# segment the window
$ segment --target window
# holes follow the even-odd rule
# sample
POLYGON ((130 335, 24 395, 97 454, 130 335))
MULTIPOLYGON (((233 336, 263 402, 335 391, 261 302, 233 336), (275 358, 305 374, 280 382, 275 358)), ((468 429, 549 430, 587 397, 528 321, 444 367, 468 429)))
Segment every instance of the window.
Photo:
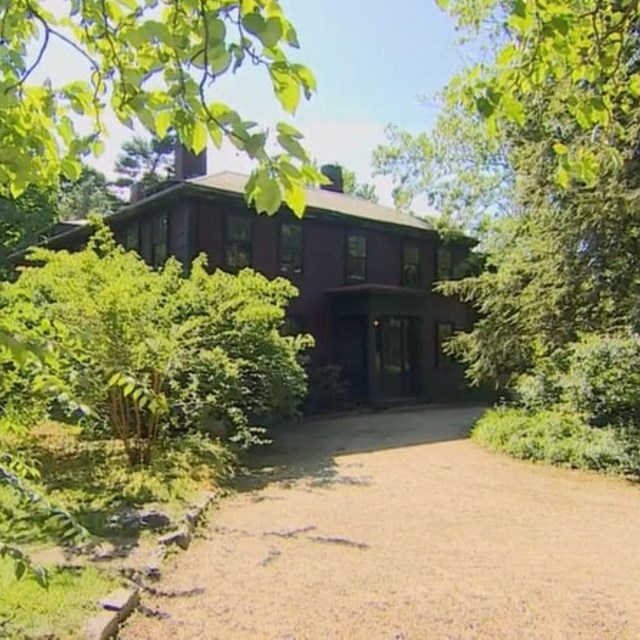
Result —
POLYGON ((152 219, 151 258, 151 263, 153 267, 158 267, 164 264, 168 256, 168 214, 165 212, 152 219))
POLYGON ((302 334, 304 330, 304 322, 302 317, 298 315, 290 315, 285 318, 282 330, 282 334, 286 336, 296 336, 302 334))
POLYGON ((453 278, 453 257, 451 249, 449 247, 445 247, 438 245, 436 256, 436 280, 447 280, 453 278))
POLYGON ((449 322, 438 322, 436 326, 436 365, 440 367, 451 366, 454 362, 452 356, 446 353, 444 349, 447 342, 454 334, 454 324, 449 322))
POLYGON ((124 232, 123 245, 126 250, 139 250, 140 242, 140 226, 138 220, 128 222, 125 227, 124 232))
POLYGON ((406 243, 403 245, 402 266, 402 282, 403 286, 417 288, 420 284, 420 250, 418 244, 406 243))
POLYGON ((252 227, 251 220, 248 216, 234 215, 228 215, 226 222, 226 265, 230 270, 237 271, 242 269, 251 265, 252 243, 252 227))
POLYGON ((347 249, 346 272, 346 276, 348 280, 358 281, 362 281, 366 280, 367 274, 367 268, 366 241, 366 237, 362 235, 349 234, 347 237, 347 249))
POLYGON ((280 258, 280 272, 289 276, 300 275, 303 270, 303 234, 302 225, 298 223, 282 223, 280 226, 280 242, 279 246, 280 258))

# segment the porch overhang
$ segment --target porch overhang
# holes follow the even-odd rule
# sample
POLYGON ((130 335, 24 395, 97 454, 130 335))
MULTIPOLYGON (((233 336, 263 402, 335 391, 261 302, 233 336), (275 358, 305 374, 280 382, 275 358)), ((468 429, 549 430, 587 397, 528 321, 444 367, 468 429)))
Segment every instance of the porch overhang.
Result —
POLYGON ((360 283, 362 284, 347 285, 326 290, 325 294, 330 297, 332 314, 336 316, 366 316, 370 318, 394 315, 420 317, 424 315, 427 293, 423 290, 396 286, 360 283))

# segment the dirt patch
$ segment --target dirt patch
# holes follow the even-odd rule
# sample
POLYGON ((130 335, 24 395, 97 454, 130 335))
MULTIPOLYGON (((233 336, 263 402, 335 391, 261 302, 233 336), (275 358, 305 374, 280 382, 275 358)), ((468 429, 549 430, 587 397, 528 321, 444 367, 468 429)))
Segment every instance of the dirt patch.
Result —
POLYGON ((260 470, 249 491, 224 501, 200 540, 167 571, 159 588, 171 592, 202 589, 190 598, 146 597, 147 617, 139 613, 123 631, 122 639, 276 639, 361 638, 369 640, 427 638, 640 638, 640 564, 637 550, 640 533, 640 494, 638 488, 596 476, 540 467, 489 454, 463 438, 479 409, 431 409, 418 412, 365 416, 303 425, 282 435, 280 448, 262 452, 257 460, 260 470))

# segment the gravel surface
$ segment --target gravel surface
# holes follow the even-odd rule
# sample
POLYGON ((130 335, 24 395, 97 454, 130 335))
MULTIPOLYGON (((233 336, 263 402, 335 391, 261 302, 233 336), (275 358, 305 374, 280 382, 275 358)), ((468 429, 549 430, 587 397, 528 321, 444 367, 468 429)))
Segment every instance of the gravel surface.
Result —
POLYGON ((469 408, 431 408, 409 412, 383 413, 302 424, 282 435, 280 446, 261 451, 254 462, 258 471, 244 491, 224 501, 192 548, 169 565, 158 587, 165 595, 144 596, 145 613, 134 616, 119 636, 130 640, 197 639, 334 639, 543 638, 640 638, 640 489, 624 482, 581 473, 535 466, 487 453, 464 437, 480 410, 469 408))

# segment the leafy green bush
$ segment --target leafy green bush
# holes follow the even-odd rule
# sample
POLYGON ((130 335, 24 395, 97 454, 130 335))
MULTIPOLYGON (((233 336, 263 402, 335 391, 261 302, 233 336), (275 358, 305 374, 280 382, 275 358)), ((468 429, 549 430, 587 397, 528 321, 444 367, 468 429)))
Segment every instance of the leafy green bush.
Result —
POLYGON ((568 361, 568 370, 562 378, 563 400, 570 409, 583 413, 594 426, 615 426, 640 425, 640 339, 633 334, 603 335, 584 335, 577 343, 571 345, 568 361))
POLYGON ((518 458, 583 469, 602 470, 621 473, 638 472, 639 460, 633 436, 622 429, 598 428, 587 425, 578 414, 553 410, 545 410, 532 413, 517 408, 499 407, 485 413, 473 428, 472 438, 491 450, 508 454, 518 458))
POLYGON ((321 367, 309 367, 309 389, 304 405, 304 413, 315 414, 326 412, 343 410, 353 407, 355 402, 347 382, 343 379, 340 366, 335 365, 329 365, 321 367))
MULTIPOLYGON (((269 280, 247 269, 236 277, 219 271, 210 276, 203 258, 195 261, 187 277, 180 263, 170 259, 161 271, 153 271, 134 253, 119 248, 103 224, 84 250, 73 254, 36 249, 16 282, 0 286, 0 307, 21 336, 44 325, 50 339, 58 345, 57 365, 37 386, 42 391, 58 390, 57 404, 67 405, 70 397, 78 401, 83 413, 89 414, 91 425, 104 433, 108 429, 124 443, 131 463, 149 464, 152 448, 170 425, 183 431, 196 430, 205 417, 215 415, 228 424, 234 437, 246 445, 254 441, 252 427, 294 412, 306 390, 306 375, 297 358, 301 350, 313 343, 309 336, 283 337, 280 333, 286 303, 298 292, 284 279, 269 280)), ((12 380, 9 393, 19 392, 22 401, 30 401, 33 383, 27 378, 12 380)))

